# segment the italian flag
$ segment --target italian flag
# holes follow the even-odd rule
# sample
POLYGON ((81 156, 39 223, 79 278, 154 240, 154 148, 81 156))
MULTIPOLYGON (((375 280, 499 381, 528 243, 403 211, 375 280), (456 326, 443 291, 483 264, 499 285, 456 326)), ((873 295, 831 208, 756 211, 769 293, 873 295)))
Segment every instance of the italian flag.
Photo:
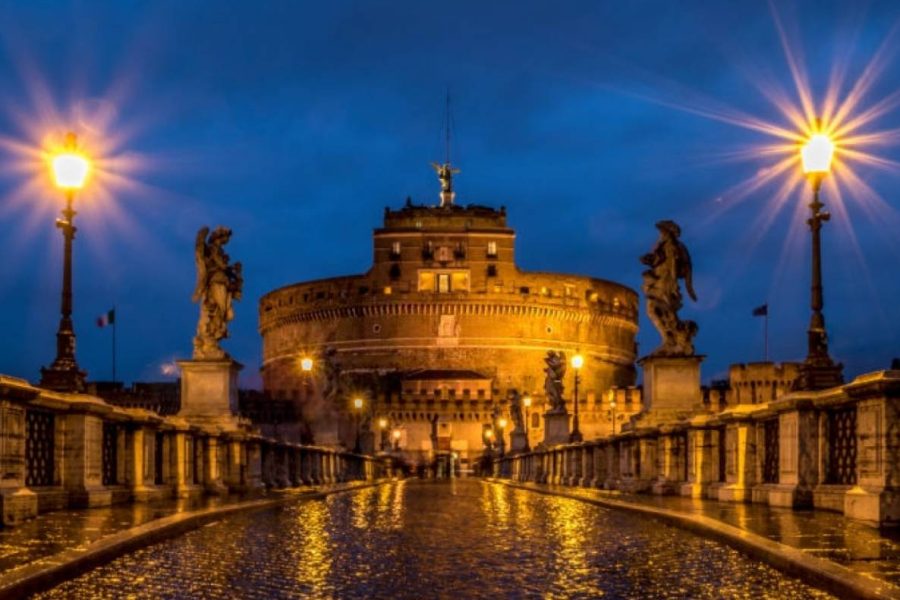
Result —
POLYGON ((112 309, 107 312, 103 314, 96 319, 97 326, 102 328, 115 323, 115 309, 112 309))

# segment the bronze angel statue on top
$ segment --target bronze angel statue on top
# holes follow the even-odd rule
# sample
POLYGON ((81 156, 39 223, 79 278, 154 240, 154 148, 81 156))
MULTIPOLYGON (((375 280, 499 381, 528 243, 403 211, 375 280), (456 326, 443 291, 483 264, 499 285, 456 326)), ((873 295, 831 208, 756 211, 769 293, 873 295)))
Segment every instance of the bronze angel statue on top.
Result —
POLYGON ((230 239, 232 233, 230 229, 219 226, 211 234, 208 227, 201 228, 198 232, 195 244, 195 259, 197 271, 197 279, 192 301, 200 303, 200 314, 194 344, 194 359, 215 359, 227 357, 227 353, 218 345, 221 339, 228 337, 227 325, 234 317, 232 302, 241 300, 243 281, 241 262, 229 263, 230 258, 224 250, 224 246, 230 239))
POLYGON ((681 231, 678 225, 672 221, 667 220, 656 223, 660 236, 651 252, 641 257, 641 262, 649 268, 643 272, 643 280, 642 289, 646 298, 648 316, 660 333, 663 343, 651 354, 658 356, 689 356, 694 355, 693 339, 699 327, 693 320, 681 321, 677 314, 683 305, 679 282, 683 279, 685 289, 690 298, 696 302, 697 298, 693 288, 691 259, 687 249, 680 239, 681 231))

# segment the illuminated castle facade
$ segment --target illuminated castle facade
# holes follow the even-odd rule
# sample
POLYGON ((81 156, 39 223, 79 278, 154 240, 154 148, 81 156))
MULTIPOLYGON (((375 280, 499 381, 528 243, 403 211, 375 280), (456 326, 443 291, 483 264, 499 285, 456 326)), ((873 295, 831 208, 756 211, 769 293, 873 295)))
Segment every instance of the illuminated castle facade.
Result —
MULTIPOLYGON (((295 401, 310 425, 316 443, 353 446, 358 426, 369 449, 392 447, 425 457, 434 449, 457 452, 464 465, 478 457, 484 447, 484 433, 498 414, 508 418, 508 397, 514 392, 534 398, 526 420, 532 446, 542 439, 544 359, 550 349, 585 356, 579 388, 581 430, 587 439, 610 431, 611 421, 605 396, 610 388, 634 386, 638 299, 632 288, 592 277, 520 270, 514 262, 515 232, 507 225, 506 208, 454 205, 452 188, 445 184, 439 207, 407 204, 398 210, 385 209, 383 225, 374 231, 374 261, 368 273, 293 284, 268 293, 259 300, 259 329, 263 339, 263 379, 265 391, 274 399, 295 401), (303 358, 314 358, 312 372, 301 369, 303 358), (356 415, 352 399, 364 398, 363 409, 356 415)), ((565 383, 571 413, 574 372, 570 367, 565 383)))

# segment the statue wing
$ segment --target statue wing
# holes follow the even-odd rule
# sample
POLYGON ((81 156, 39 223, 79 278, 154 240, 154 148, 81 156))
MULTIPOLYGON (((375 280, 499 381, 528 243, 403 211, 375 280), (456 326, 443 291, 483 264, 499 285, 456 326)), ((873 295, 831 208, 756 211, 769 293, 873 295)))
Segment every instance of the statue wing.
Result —
POLYGON ((194 302, 198 302, 203 298, 205 291, 207 274, 206 271, 206 238, 209 232, 209 227, 203 227, 198 231, 195 243, 195 260, 197 275, 194 293, 192 298, 194 302))
POLYGON ((679 242, 678 249, 678 259, 677 276, 683 278, 685 283, 685 289, 692 300, 696 303, 697 297, 693 287, 692 276, 692 265, 689 253, 685 245, 679 242))

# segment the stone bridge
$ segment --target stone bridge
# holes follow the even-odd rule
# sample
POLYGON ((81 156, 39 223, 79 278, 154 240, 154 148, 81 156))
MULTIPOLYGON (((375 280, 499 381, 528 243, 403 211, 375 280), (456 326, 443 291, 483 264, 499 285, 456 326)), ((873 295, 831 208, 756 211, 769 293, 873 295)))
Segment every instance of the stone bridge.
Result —
POLYGON ((278 488, 381 478, 384 464, 371 457, 263 437, 246 422, 233 427, 196 424, 178 416, 162 417, 150 411, 113 406, 94 396, 54 392, 35 387, 20 379, 0 376, 0 512, 4 526, 14 525, 37 514, 70 507, 97 507, 128 502, 144 502, 162 499, 251 492, 268 487, 278 488))

